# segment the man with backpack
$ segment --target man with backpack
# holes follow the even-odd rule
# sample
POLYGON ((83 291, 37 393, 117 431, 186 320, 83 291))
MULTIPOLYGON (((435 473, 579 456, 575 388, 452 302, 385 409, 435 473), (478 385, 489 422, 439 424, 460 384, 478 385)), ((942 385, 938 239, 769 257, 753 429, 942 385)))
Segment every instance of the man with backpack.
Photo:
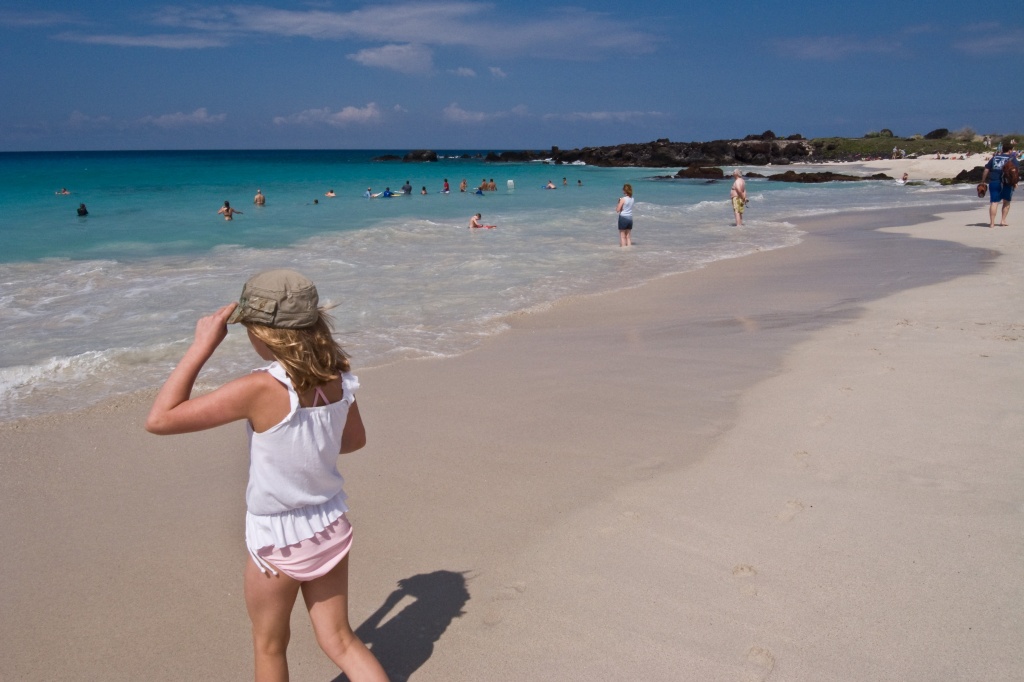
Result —
POLYGON ((1007 218, 1014 190, 1019 180, 1019 162, 1014 151, 1012 141, 1004 141, 1002 145, 1002 152, 996 154, 985 164, 982 180, 982 184, 987 182, 990 196, 990 228, 994 227, 999 205, 1002 204, 1000 226, 1007 226, 1007 218))

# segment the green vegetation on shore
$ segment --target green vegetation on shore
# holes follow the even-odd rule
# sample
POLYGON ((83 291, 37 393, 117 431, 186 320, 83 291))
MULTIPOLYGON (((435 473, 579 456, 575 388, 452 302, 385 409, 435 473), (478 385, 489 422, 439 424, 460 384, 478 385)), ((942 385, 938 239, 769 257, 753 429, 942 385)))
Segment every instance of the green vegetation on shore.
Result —
POLYGON ((921 156, 940 154, 980 153, 989 151, 981 141, 966 141, 950 138, 936 140, 888 137, 858 138, 849 138, 829 137, 809 140, 815 149, 815 156, 824 160, 845 160, 855 156, 864 157, 891 158, 894 146, 910 155, 921 156))
MULTIPOLYGON (((982 137, 968 127, 959 131, 951 132, 942 130, 934 131, 925 136, 917 135, 905 138, 894 136, 890 131, 872 132, 861 138, 823 137, 809 140, 815 150, 815 157, 824 160, 848 160, 853 157, 868 158, 890 158, 894 147, 906 152, 907 155, 922 156, 938 154, 983 153, 992 151, 992 147, 986 147, 982 137)), ((999 144, 1005 138, 1023 139, 1018 134, 989 135, 994 144, 999 144)))

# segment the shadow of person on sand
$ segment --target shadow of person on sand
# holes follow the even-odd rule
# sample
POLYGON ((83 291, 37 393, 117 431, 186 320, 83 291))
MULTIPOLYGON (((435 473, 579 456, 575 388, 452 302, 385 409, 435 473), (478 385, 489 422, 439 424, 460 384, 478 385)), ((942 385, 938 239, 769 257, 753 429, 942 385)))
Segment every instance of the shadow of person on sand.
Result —
MULTIPOLYGON (((464 573, 442 570, 420 574, 398 581, 398 588, 391 593, 380 607, 355 631, 359 638, 369 647, 385 669, 391 682, 404 682, 429 659, 436 643, 453 620, 463 614, 463 608, 470 598, 464 573), (388 620, 387 615, 407 597, 415 600, 388 620)), ((332 682, 348 682, 348 678, 342 673, 332 682)))

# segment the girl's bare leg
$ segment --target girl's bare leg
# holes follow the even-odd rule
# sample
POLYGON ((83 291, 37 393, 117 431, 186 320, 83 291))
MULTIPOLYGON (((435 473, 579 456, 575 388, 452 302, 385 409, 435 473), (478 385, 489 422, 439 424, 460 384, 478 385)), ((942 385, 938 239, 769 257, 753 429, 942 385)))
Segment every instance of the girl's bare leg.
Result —
POLYGON ((255 658, 255 681, 260 682, 288 682, 286 651, 290 637, 290 617, 300 585, 298 581, 280 573, 276 576, 262 573, 250 558, 246 563, 244 582, 244 590, 247 609, 252 625, 253 642, 255 658))
POLYGON ((302 584, 302 593, 320 646, 332 661, 354 682, 387 682, 387 675, 373 654, 353 632, 348 620, 348 555, 335 568, 325 576, 302 584))

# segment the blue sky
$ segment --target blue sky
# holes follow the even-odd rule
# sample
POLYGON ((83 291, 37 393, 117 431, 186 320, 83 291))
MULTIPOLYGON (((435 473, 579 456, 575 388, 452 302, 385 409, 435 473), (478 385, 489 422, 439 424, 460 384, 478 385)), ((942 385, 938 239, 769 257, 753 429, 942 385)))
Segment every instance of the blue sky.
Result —
POLYGON ((969 126, 982 133, 1024 131, 1024 4, 1016 0, 983 5, 941 0, 926 2, 722 2, 681 0, 557 2, 516 1, 266 2, 228 4, 105 0, 66 2, 0 0, 0 150, 319 148, 541 149, 669 139, 681 141, 733 138, 770 129, 780 134, 859 136, 886 127, 901 136, 969 126))

